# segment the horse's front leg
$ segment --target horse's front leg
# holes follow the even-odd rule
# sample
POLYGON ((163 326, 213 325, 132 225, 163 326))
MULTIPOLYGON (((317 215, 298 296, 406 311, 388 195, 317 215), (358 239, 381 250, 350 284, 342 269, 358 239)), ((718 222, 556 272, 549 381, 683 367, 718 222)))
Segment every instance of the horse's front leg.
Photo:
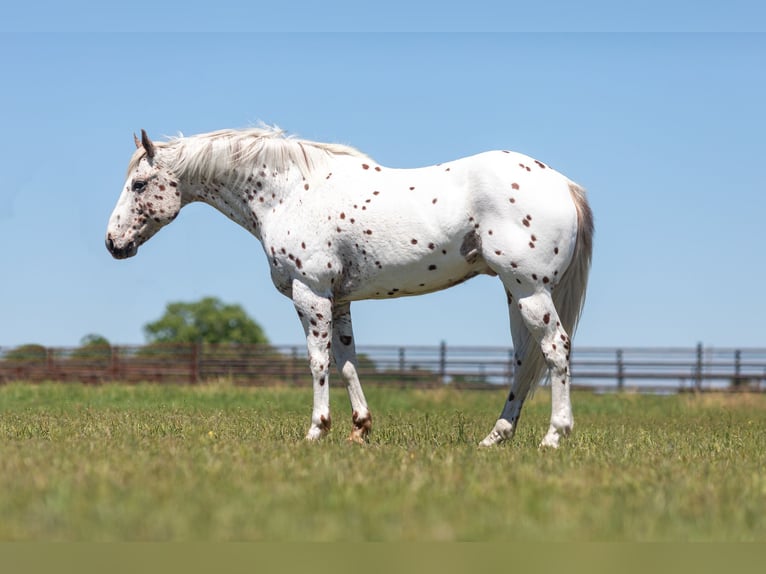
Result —
POLYGON ((331 424, 329 393, 329 378, 330 352, 332 337, 332 303, 330 298, 317 294, 304 284, 296 280, 292 286, 292 298, 306 335, 309 363, 313 381, 313 408, 310 428, 306 436, 307 440, 316 440, 320 438, 330 430, 331 424))
POLYGON ((352 410, 352 428, 349 441, 363 444, 368 438, 372 423, 372 418, 358 376, 358 365, 352 328, 349 302, 337 305, 333 309, 333 352, 337 368, 346 384, 352 410))

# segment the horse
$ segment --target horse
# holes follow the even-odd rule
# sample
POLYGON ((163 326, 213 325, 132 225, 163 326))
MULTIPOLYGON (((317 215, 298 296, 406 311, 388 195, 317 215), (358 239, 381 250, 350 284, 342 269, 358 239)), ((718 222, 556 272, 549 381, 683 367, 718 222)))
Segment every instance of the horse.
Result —
POLYGON ((440 164, 412 169, 387 168, 350 146, 297 139, 277 128, 263 127, 238 130, 223 130, 154 143, 143 129, 128 166, 126 181, 108 223, 105 245, 115 259, 134 257, 141 245, 174 219, 187 203, 206 202, 259 239, 269 262, 272 281, 279 292, 292 299, 304 330, 313 385, 313 407, 307 440, 318 440, 330 430, 329 377, 331 355, 347 389, 351 405, 351 442, 367 442, 373 419, 360 383, 350 309, 352 301, 419 295, 445 289, 483 273, 500 278, 507 296, 514 353, 514 377, 500 416, 480 445, 490 447, 513 437, 527 395, 548 374, 551 386, 551 419, 540 447, 558 447, 561 438, 569 435, 574 425, 570 397, 570 341, 582 310, 592 255, 593 217, 583 188, 539 160, 508 150, 490 151, 440 164))

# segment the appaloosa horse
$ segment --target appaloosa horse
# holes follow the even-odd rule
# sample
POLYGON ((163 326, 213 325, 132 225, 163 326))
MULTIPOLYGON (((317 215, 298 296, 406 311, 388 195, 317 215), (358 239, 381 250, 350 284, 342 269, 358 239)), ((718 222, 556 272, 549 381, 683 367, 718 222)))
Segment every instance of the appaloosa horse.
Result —
POLYGON ((506 290, 516 365, 512 388, 497 423, 480 445, 493 445, 513 436, 527 394, 549 370, 552 394, 551 426, 540 445, 554 447, 574 427, 570 399, 570 340, 584 301, 592 250, 593 218, 583 189, 542 162, 514 152, 492 151, 437 165, 415 169, 396 169, 383 166, 352 148, 285 137, 277 128, 220 131, 154 143, 144 130, 128 166, 127 180, 107 226, 106 247, 116 259, 130 257, 161 228, 172 221, 186 204, 201 201, 209 204, 259 238, 268 258, 275 287, 293 301, 306 334, 314 397, 308 440, 321 438, 330 428, 328 376, 331 352, 346 384, 352 407, 351 441, 365 441, 371 428, 371 415, 359 381, 350 311, 352 301, 423 294, 447 288, 480 274, 498 275, 506 290))

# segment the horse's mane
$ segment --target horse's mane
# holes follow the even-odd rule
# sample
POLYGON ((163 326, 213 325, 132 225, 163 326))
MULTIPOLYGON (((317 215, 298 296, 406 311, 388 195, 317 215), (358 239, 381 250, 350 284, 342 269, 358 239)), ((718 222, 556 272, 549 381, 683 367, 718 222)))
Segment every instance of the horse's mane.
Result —
MULTIPOLYGON (((184 176, 194 181, 230 181, 242 177, 244 173, 264 165, 281 172, 295 165, 306 179, 331 156, 344 155, 368 159, 366 155, 351 147, 339 144, 314 142, 286 136, 283 130, 275 127, 236 130, 232 129, 221 130, 187 137, 179 136, 170 138, 164 142, 155 142, 155 147, 172 152, 162 154, 163 165, 179 176, 184 176)), ((128 169, 129 173, 136 168, 140 159, 146 155, 144 148, 138 148, 132 157, 128 169)))

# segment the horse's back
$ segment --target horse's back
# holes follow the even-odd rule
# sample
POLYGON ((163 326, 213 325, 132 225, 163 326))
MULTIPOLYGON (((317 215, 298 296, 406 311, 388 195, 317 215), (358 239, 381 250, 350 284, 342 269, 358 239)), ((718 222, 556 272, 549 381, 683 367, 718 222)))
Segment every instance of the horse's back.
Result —
POLYGON ((376 238, 389 241, 375 232, 379 228, 385 237, 402 237, 407 240, 418 239, 414 232, 431 235, 425 244, 462 241, 467 233, 476 233, 482 238, 503 231, 515 241, 527 246, 530 234, 536 237, 552 236, 556 239, 575 236, 577 229, 577 213, 570 189, 574 184, 567 177, 538 160, 517 152, 498 150, 485 152, 436 165, 411 169, 381 168, 358 169, 354 164, 358 159, 346 158, 344 182, 329 194, 341 204, 351 205, 359 222, 369 221, 372 236, 362 237, 368 240, 376 238))

